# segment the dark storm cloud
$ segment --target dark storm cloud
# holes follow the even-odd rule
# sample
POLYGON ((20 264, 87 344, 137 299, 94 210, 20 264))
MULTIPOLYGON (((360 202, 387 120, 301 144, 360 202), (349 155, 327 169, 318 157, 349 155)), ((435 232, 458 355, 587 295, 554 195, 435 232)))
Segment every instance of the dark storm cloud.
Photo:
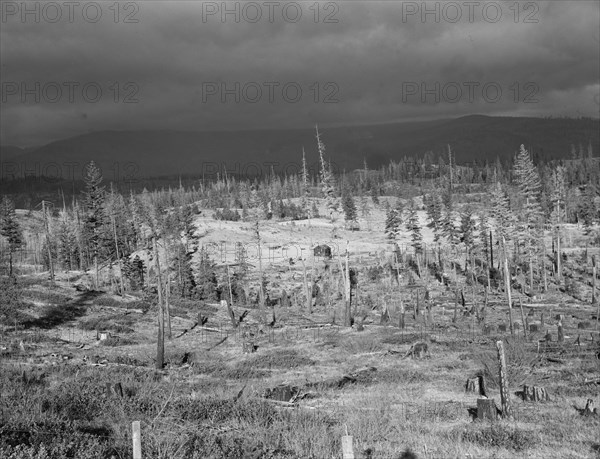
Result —
MULTIPOLYGON (((303 17, 293 24, 294 6, 288 10, 287 21, 279 4, 270 23, 268 6, 260 1, 262 18, 254 24, 245 19, 254 17, 253 6, 246 6, 247 17, 228 15, 224 24, 219 13, 202 16, 223 2, 135 2, 137 23, 123 23, 126 3, 122 3, 118 24, 114 22, 112 3, 99 3, 103 16, 95 23, 84 20, 78 10, 70 23, 64 7, 62 21, 50 24, 42 15, 38 24, 30 17, 3 14, 0 34, 3 93, 1 134, 3 144, 32 145, 93 130, 114 129, 180 129, 184 130, 304 127, 320 124, 372 123, 457 116, 466 114, 598 116, 599 70, 598 1, 563 1, 522 3, 517 21, 513 2, 478 2, 471 20, 466 2, 453 2, 461 8, 462 19, 453 24, 453 8, 440 2, 439 15, 404 14, 422 8, 422 2, 322 2, 319 6, 319 22, 314 21, 314 2, 298 2, 303 17), (238 104, 230 94, 222 104, 220 94, 206 95, 206 89, 235 88, 236 81, 246 90, 238 104), (42 86, 39 103, 30 94, 23 104, 13 86, 33 88, 36 81, 42 86), (49 99, 56 97, 52 81, 63 87, 62 96, 53 104, 49 99), (441 97, 438 104, 431 93, 421 97, 421 83, 441 97), (78 82, 70 101, 65 82, 78 82), (329 13, 336 23, 322 22, 329 13), (98 86, 103 96, 93 102, 98 86), (91 82, 87 96, 80 89, 91 82), (293 103, 298 87, 303 94, 293 103), (494 101, 498 87, 503 96, 494 101), (289 93, 281 94, 287 82, 289 93), (269 101, 269 83, 274 91, 269 101), (489 93, 481 93, 486 83, 489 93), (259 99, 254 89, 263 91, 259 99), (493 17, 499 7, 500 17, 493 17)), ((436 9, 436 2, 427 2, 427 9, 436 9)))

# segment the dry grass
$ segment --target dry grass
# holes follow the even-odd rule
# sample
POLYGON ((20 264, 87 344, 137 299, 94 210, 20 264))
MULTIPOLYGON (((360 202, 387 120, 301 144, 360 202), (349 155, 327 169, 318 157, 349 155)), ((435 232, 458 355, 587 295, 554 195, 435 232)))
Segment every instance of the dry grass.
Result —
MULTIPOLYGON (((37 458, 118 459, 131 457, 131 421, 141 420, 144 458, 209 458, 328 459, 341 457, 340 439, 347 432, 354 437, 356 458, 399 459, 408 447, 420 458, 528 458, 535 459, 600 457, 600 417, 582 417, 574 407, 581 408, 588 397, 600 403, 600 386, 587 382, 599 374, 598 360, 585 352, 561 357, 565 363, 552 363, 536 356, 537 344, 505 339, 511 398, 517 419, 490 424, 473 421, 468 410, 476 406, 477 395, 463 392, 466 379, 482 372, 487 378, 489 396, 499 403, 495 341, 508 335, 473 337, 468 331, 473 319, 459 315, 457 324, 451 324, 453 302, 447 306, 445 317, 438 311, 436 320, 453 333, 422 333, 409 313, 404 333, 392 326, 379 326, 377 312, 372 312, 363 332, 326 326, 318 333, 306 330, 283 335, 277 327, 256 334, 257 353, 242 354, 242 337, 235 333, 215 347, 225 334, 196 329, 166 343, 166 371, 153 371, 156 348, 156 317, 154 313, 129 315, 89 313, 88 305, 135 307, 105 295, 73 298, 68 307, 40 309, 42 321, 27 331, 6 331, 3 343, 10 351, 0 356, 0 457, 14 459, 37 458), (100 328, 127 335, 108 342, 85 341, 83 350, 78 343, 65 343, 52 334, 68 326, 91 330, 100 328), (294 408, 283 407, 261 397, 265 390, 284 383, 297 387, 306 395, 294 408), (549 403, 526 403, 514 395, 523 383, 543 385, 551 396, 549 403), (412 343, 426 339, 430 345, 431 359, 402 358, 412 343), (335 381, 357 369, 372 366, 378 370, 340 387, 335 381), (108 393, 105 385, 121 382, 124 398, 108 393), (26 351, 20 350, 20 340, 26 342, 26 351), (107 360, 103 367, 89 364, 107 360), (52 357, 70 354, 69 360, 52 357)), ((577 322, 587 320, 595 310, 558 292, 545 296, 551 306, 546 316, 546 327, 556 334, 555 313, 565 314, 565 332, 571 345, 577 335, 577 322)), ((332 312, 320 307, 309 317, 295 308, 277 311, 278 325, 328 323, 332 312)), ((175 311, 193 319, 200 312, 210 317, 208 326, 227 321, 227 313, 213 306, 173 300, 175 311)), ((501 294, 493 296, 487 319, 492 324, 507 323, 501 294)), ((51 296, 38 297, 48 304, 74 295, 72 289, 58 287, 51 296)), ((192 321, 173 318, 173 336, 190 327, 192 321)), ((375 298, 382 285, 375 279, 360 292, 375 298)), ((434 283, 431 294, 440 302, 445 288, 434 283)), ((257 325, 257 310, 251 310, 246 323, 257 325)))

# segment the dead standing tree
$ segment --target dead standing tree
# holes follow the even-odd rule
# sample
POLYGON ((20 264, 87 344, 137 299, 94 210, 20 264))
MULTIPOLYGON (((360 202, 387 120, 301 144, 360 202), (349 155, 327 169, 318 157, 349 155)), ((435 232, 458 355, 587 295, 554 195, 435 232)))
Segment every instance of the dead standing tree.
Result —
POLYGON ((498 351, 499 369, 499 377, 501 401, 502 417, 506 419, 511 419, 513 416, 509 395, 506 363, 503 342, 500 340, 495 343, 498 351))
POLYGON ((505 287, 507 296, 509 312, 509 326, 511 335, 514 334, 514 330, 512 312, 511 282, 510 274, 508 266, 508 261, 506 253, 506 242, 504 236, 502 236, 502 245, 503 255, 504 269, 505 287))

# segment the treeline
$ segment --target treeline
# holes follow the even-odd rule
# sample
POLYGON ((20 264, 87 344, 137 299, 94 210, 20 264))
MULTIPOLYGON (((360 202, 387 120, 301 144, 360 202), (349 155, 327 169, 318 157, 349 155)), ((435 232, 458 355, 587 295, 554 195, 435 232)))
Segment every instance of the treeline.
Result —
MULTIPOLYGON (((193 222, 200 209, 209 209, 213 218, 223 220, 259 221, 265 219, 303 219, 319 217, 319 203, 325 202, 325 217, 334 220, 343 215, 347 228, 359 230, 359 218, 368 223, 372 208, 379 206, 379 196, 401 197, 397 208, 387 209, 386 233, 392 241, 404 230, 411 232, 415 249, 420 250, 422 238, 416 212, 422 204, 410 200, 420 195, 437 243, 463 244, 468 252, 476 251, 478 239, 483 250, 489 242, 483 235, 492 231, 499 240, 503 235, 513 254, 536 254, 541 251, 541 232, 548 229, 558 232, 560 224, 581 222, 590 229, 598 217, 597 195, 600 184, 600 163, 591 150, 573 149, 572 159, 536 165, 522 145, 510 168, 500 163, 464 166, 455 164, 453 152, 448 147, 448 156, 434 162, 428 154, 419 159, 405 158, 378 170, 371 170, 365 162, 363 169, 347 173, 335 174, 327 157, 322 139, 318 136, 320 172, 315 176, 308 172, 303 154, 300 174, 289 176, 273 174, 250 181, 224 175, 210 182, 149 190, 121 192, 112 184, 104 185, 101 171, 92 163, 87 165, 82 189, 70 199, 53 200, 52 205, 44 200, 31 206, 37 219, 37 242, 32 240, 29 249, 37 252, 40 261, 49 269, 84 270, 121 265, 129 286, 148 283, 146 260, 130 260, 130 255, 141 249, 154 251, 153 240, 163 244, 160 251, 169 251, 169 262, 177 274, 177 290, 189 295, 191 279, 200 284, 190 266, 193 254, 202 249, 193 222), (469 192, 478 194, 481 205, 476 208, 457 204, 469 192), (405 210, 402 205, 403 201, 410 203, 405 210)), ((5 194, 2 209, 2 227, 14 227, 14 202, 5 194)), ((28 242, 23 238, 6 236, 4 245, 11 256, 28 242)), ((2 230, 13 235, 15 228, 2 230)))

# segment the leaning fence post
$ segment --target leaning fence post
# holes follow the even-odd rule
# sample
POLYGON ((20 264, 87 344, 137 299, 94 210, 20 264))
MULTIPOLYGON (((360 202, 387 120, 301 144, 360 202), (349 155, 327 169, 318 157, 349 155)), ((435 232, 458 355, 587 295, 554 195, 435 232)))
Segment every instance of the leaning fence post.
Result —
POLYGON ((142 459, 141 444, 141 436, 140 421, 132 421, 132 429, 133 451, 133 459, 142 459))

